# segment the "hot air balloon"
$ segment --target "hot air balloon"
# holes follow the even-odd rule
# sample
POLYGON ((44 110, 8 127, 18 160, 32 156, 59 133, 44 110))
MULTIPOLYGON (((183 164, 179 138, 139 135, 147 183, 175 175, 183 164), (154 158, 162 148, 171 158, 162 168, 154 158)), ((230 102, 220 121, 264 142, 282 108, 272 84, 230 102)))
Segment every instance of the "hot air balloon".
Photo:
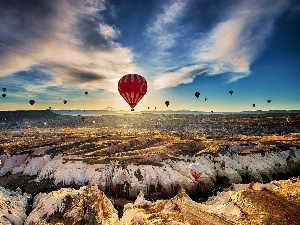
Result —
POLYGON ((156 111, 156 106, 155 109, 156 111))
POLYGON ((165 104, 167 107, 169 106, 170 102, 168 101, 166 101, 165 104))
POLYGON ((51 109, 51 107, 48 108, 51 109))
POLYGON ((120 79, 118 83, 118 90, 120 94, 125 100, 129 105, 131 107, 131 111, 134 111, 134 108, 137 104, 143 97, 146 94, 147 90, 147 83, 146 79, 142 76, 137 74, 127 74, 120 79))
POLYGON ((64 100, 63 103, 66 104, 67 102, 67 100, 64 100))
POLYGON ((149 109, 150 109, 149 105, 148 108, 149 109))
POLYGON ((203 173, 203 169, 204 170, 202 165, 198 163, 191 163, 189 166, 189 170, 192 176, 194 177, 195 181, 196 181, 200 178, 203 173))
POLYGON ((205 101, 207 101, 207 98, 205 98, 205 101))
POLYGON ((2 88, 3 92, 7 91, 6 90, 6 88, 2 88))
POLYGON ((2 94, 2 97, 6 97, 6 94, 2 94))
POLYGON ((271 100, 267 100, 267 103, 271 103, 271 100))
POLYGON ((231 96, 233 93, 233 91, 231 90, 229 92, 231 96))
POLYGON ((213 111, 210 112, 213 113, 213 111))
POLYGON ((71 130, 68 126, 67 128, 64 129, 66 130, 64 130, 66 134, 70 134, 71 130))
POLYGON ((89 94, 87 93, 89 92, 85 92, 85 95, 89 94))
POLYGON ((255 104, 253 104, 253 107, 255 107, 255 104))
POLYGON ((30 100, 29 102, 32 106, 35 102, 35 100, 30 100))
POLYGON ((195 92, 195 97, 197 97, 197 100, 200 95, 200 93, 199 92, 195 92))

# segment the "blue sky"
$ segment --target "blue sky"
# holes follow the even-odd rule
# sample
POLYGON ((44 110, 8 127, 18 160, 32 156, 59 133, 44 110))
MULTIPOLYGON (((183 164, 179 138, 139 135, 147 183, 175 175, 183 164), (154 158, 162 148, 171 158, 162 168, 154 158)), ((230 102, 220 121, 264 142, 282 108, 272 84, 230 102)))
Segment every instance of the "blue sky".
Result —
POLYGON ((148 81, 148 92, 135 108, 137 111, 150 109, 171 110, 187 109, 205 111, 230 111, 284 109, 300 109, 300 3, 296 0, 253 0, 249 1, 231 0, 227 1, 215 0, 128 0, 124 1, 114 0, 55 0, 49 1, 27 0, 0 1, 0 85, 7 88, 5 98, 0 98, 0 110, 33 109, 44 109, 50 106, 54 109, 102 109, 109 106, 120 110, 130 110, 129 106, 119 94, 117 87, 118 80, 124 75, 134 73, 142 74, 148 81), (27 102, 32 98, 37 102, 32 106, 27 102), (197 91, 201 93, 198 99, 193 95, 197 91), (171 102, 168 108, 163 104, 167 100, 171 102), (233 95, 228 94, 229 89, 234 91, 233 95), (268 99, 272 100, 271 104, 266 103, 268 99), (69 103, 63 104, 65 98, 69 103), (251 104, 257 104, 254 109, 251 104))

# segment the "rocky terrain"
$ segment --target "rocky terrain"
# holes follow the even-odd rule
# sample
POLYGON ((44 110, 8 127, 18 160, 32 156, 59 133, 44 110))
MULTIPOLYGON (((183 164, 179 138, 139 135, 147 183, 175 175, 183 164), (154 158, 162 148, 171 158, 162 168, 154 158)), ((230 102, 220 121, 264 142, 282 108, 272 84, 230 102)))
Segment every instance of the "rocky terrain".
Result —
POLYGON ((297 224, 297 212, 299 208, 300 140, 298 115, 252 115, 248 117, 244 115, 210 115, 146 115, 125 116, 114 115, 87 118, 85 122, 79 121, 77 117, 56 115, 49 111, 44 114, 42 110, 33 115, 26 113, 19 117, 18 113, 6 114, 0 125, 6 128, 0 131, 0 202, 1 210, 0 223, 5 224, 297 224), (189 164, 194 162, 203 164, 203 174, 197 182, 189 172, 189 164), (258 135, 257 127, 264 127, 262 134, 258 135), (247 118, 248 122, 241 122, 247 118))
POLYGON ((299 224, 299 218, 298 214, 300 207, 300 178, 294 178, 283 181, 273 181, 267 184, 255 183, 240 185, 233 185, 225 191, 219 193, 215 196, 210 197, 207 201, 200 203, 193 200, 188 196, 183 188, 180 188, 176 196, 171 199, 151 201, 147 200, 141 191, 134 202, 125 204, 123 212, 120 217, 113 204, 114 199, 110 199, 96 186, 91 185, 83 186, 79 189, 65 188, 47 193, 40 193, 34 197, 33 201, 32 210, 28 216, 25 213, 29 206, 28 203, 31 199, 31 195, 23 194, 20 190, 17 192, 10 191, 3 188, 0 190, 2 214, 0 218, 2 224, 21 224, 32 225, 37 224, 114 224, 118 225, 127 224, 194 224, 204 225, 233 224, 299 224))

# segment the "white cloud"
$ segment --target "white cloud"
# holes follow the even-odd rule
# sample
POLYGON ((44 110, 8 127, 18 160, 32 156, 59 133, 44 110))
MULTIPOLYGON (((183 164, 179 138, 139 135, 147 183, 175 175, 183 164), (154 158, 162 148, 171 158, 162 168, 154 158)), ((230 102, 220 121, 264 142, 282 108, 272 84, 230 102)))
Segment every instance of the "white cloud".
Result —
POLYGON ((287 1, 251 1, 251 3, 246 1, 241 2, 238 6, 234 8, 229 17, 219 24, 203 39, 199 40, 194 54, 196 61, 207 64, 209 68, 209 73, 214 74, 218 74, 228 72, 234 72, 234 79, 230 79, 234 81, 250 74, 250 65, 256 58, 264 48, 266 43, 266 39, 272 34, 273 27, 275 19, 288 7, 287 1), (236 73, 240 73, 239 77, 236 73))
POLYGON ((163 51, 171 47, 176 43, 176 39, 179 33, 177 29, 176 28, 176 24, 177 20, 181 17, 187 4, 188 4, 188 1, 185 1, 181 0, 179 1, 172 1, 171 5, 166 5, 164 6, 162 14, 159 14, 154 22, 148 27, 147 32, 147 33, 150 37, 157 48, 163 51))
MULTIPOLYGON (((236 81, 247 76, 251 73, 250 68, 251 63, 257 58, 267 44, 266 41, 272 34, 274 23, 277 17, 287 9, 290 1, 280 0, 277 1, 269 0, 262 1, 256 0, 254 1, 242 1, 228 13, 228 15, 210 31, 192 44, 192 55, 194 66, 184 67, 175 72, 163 74, 155 77, 154 84, 158 88, 173 87, 180 84, 192 82, 195 74, 191 76, 190 71, 192 67, 197 67, 201 68, 210 75, 216 75, 229 72, 233 74, 228 82, 236 81)), ((156 26, 157 31, 165 23, 158 22, 156 26)))
POLYGON ((28 39, 26 46, 10 47, 1 42, 0 50, 5 53, 1 57, 1 65, 0 76, 6 76, 18 71, 26 70, 32 66, 39 64, 49 66, 46 72, 51 75, 52 80, 43 84, 38 86, 34 85, 25 87, 28 91, 37 92, 43 92, 46 88, 55 86, 62 87, 79 88, 92 90, 101 89, 114 92, 118 92, 117 85, 117 81, 124 75, 128 73, 140 73, 140 68, 133 63, 133 54, 130 49, 123 47, 118 43, 112 41, 120 33, 117 29, 105 23, 105 21, 99 22, 98 34, 114 43, 108 47, 104 49, 100 47, 85 48, 78 38, 74 37, 72 32, 80 14, 89 12, 93 13, 98 10, 105 10, 105 1, 91 1, 87 0, 82 4, 70 4, 66 1, 61 1, 58 7, 58 18, 52 18, 51 21, 53 28, 46 38, 32 41, 28 39), (34 48, 28 51, 28 46, 33 46, 34 42, 34 48))
POLYGON ((113 27, 106 24, 99 24, 99 30, 102 35, 108 39, 112 39, 116 38, 119 33, 119 31, 118 31, 113 27))
POLYGON ((179 84, 183 84, 192 82, 196 75, 200 74, 204 72, 205 72, 205 67, 201 65, 192 65, 194 66, 184 67, 174 72, 166 73, 162 75, 155 77, 154 76, 153 86, 157 89, 169 87, 174 87, 178 85, 179 84))

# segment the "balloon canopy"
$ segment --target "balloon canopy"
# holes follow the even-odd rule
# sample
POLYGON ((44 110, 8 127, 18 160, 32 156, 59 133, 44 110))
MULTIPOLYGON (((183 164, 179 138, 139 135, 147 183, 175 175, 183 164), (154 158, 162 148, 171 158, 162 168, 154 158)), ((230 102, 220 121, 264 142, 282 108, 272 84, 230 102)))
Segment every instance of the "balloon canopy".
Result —
POLYGON ((64 100, 63 103, 66 104, 67 102, 67 100, 64 100))
POLYGON ((89 92, 85 92, 85 95, 89 94, 87 93, 89 92))
POLYGON ((192 176, 194 177, 195 181, 196 181, 200 178, 203 173, 204 168, 203 167, 200 163, 191 163, 189 166, 189 170, 192 176))
POLYGON ((168 101, 166 101, 165 104, 167 107, 169 106, 170 102, 168 101))
POLYGON ((195 97, 197 97, 197 100, 200 95, 200 92, 195 92, 195 97))
POLYGON ((232 89, 231 91, 230 89, 229 94, 232 95, 233 93, 232 89))
POLYGON ((6 88, 2 88, 3 92, 7 91, 6 90, 6 88))
POLYGON ((30 100, 29 102, 32 106, 35 102, 35 100, 30 100))
POLYGON ((207 101, 207 98, 205 98, 205 101, 207 101))
POLYGON ((118 83, 118 90, 120 94, 129 105, 130 106, 132 111, 134 111, 134 108, 137 104, 143 97, 146 94, 147 90, 147 83, 146 79, 142 76, 137 74, 127 74, 120 79, 118 83))
POLYGON ((271 100, 267 100, 267 103, 271 103, 271 100))

